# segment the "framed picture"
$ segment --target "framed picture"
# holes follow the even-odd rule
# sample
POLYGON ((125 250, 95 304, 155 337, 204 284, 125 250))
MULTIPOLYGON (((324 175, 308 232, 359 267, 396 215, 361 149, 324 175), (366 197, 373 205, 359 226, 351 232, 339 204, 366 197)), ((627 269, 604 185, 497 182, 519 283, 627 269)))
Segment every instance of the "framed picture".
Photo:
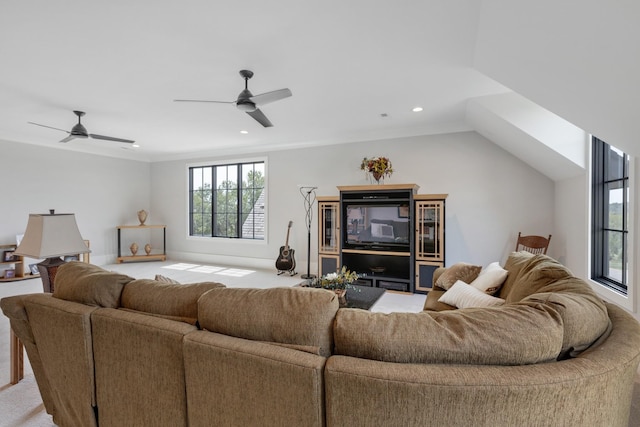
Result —
POLYGON ((15 269, 7 269, 4 274, 4 278, 8 279, 9 278, 15 278, 15 269))
POLYGON ((398 217, 401 218, 408 218, 409 216, 409 206, 407 205, 402 205, 398 207, 398 217))
POLYGON ((39 274, 39 270, 38 269, 37 264, 30 264, 29 266, 31 274, 33 275, 37 275, 39 274))
POLYGON ((9 262, 14 261, 16 260, 13 249, 12 251, 4 251, 3 256, 3 261, 5 262, 9 262))

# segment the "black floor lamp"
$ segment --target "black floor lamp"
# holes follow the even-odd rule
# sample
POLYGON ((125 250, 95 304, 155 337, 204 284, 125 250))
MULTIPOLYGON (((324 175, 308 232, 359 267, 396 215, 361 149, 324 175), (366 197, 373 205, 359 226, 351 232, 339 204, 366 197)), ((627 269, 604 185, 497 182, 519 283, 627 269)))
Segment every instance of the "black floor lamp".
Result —
POLYGON ((304 201, 304 205, 306 213, 306 219, 305 223, 307 228, 308 239, 307 246, 307 273, 300 276, 303 279, 312 279, 317 276, 310 274, 310 261, 311 239, 311 228, 313 213, 313 205, 316 199, 315 191, 318 187, 306 186, 300 186, 299 188, 300 192, 303 197, 304 201))

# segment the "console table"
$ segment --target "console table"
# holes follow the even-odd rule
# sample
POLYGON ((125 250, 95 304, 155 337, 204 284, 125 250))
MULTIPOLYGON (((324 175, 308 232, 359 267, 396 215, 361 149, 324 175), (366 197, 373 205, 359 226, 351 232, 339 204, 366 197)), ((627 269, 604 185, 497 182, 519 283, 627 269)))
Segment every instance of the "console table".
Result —
POLYGON ((116 227, 117 229, 117 236, 118 252, 117 263, 127 262, 152 261, 166 261, 166 225, 121 225, 116 227), (152 253, 148 254, 144 253, 144 243, 140 245, 140 249, 143 253, 142 255, 138 255, 122 256, 122 230, 144 230, 146 229, 161 229, 163 233, 162 253, 152 253))

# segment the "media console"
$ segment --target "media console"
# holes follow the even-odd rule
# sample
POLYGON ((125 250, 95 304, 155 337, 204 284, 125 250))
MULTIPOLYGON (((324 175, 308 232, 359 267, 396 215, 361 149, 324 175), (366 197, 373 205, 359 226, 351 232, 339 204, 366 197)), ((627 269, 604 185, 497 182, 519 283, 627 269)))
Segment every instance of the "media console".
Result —
POLYGON ((445 194, 419 195, 417 184, 345 186, 338 187, 339 197, 318 197, 319 219, 319 273, 323 275, 338 270, 343 266, 364 276, 358 281, 359 285, 378 287, 401 292, 425 292, 430 289, 434 270, 444 264, 444 218, 445 194))

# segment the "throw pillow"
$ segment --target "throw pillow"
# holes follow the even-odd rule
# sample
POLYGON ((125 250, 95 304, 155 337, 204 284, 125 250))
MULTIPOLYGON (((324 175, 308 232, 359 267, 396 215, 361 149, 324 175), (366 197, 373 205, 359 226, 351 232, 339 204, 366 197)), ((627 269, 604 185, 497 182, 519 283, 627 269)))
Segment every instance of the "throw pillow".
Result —
POLYGON ((501 267, 498 262, 494 262, 483 269, 478 276, 470 285, 490 295, 495 294, 500 288, 504 282, 509 272, 501 267))
POLYGON ((435 285, 443 289, 448 290, 456 281, 460 280, 466 283, 470 283, 477 278, 482 268, 481 266, 477 266, 461 262, 459 262, 446 269, 437 279, 435 285))
POLYGON ((482 291, 459 280, 446 292, 440 297, 439 302, 455 306, 458 308, 485 307, 498 306, 504 304, 505 300, 488 295, 482 291))
POLYGON ((120 306, 121 293, 126 285, 135 279, 126 275, 108 271, 94 265, 77 261, 73 261, 62 265, 58 269, 56 276, 53 297, 65 300, 98 307, 116 308, 120 306))
POLYGON ((179 284, 181 283, 177 281, 168 277, 158 274, 156 274, 155 279, 157 281, 163 283, 175 284, 179 284))

